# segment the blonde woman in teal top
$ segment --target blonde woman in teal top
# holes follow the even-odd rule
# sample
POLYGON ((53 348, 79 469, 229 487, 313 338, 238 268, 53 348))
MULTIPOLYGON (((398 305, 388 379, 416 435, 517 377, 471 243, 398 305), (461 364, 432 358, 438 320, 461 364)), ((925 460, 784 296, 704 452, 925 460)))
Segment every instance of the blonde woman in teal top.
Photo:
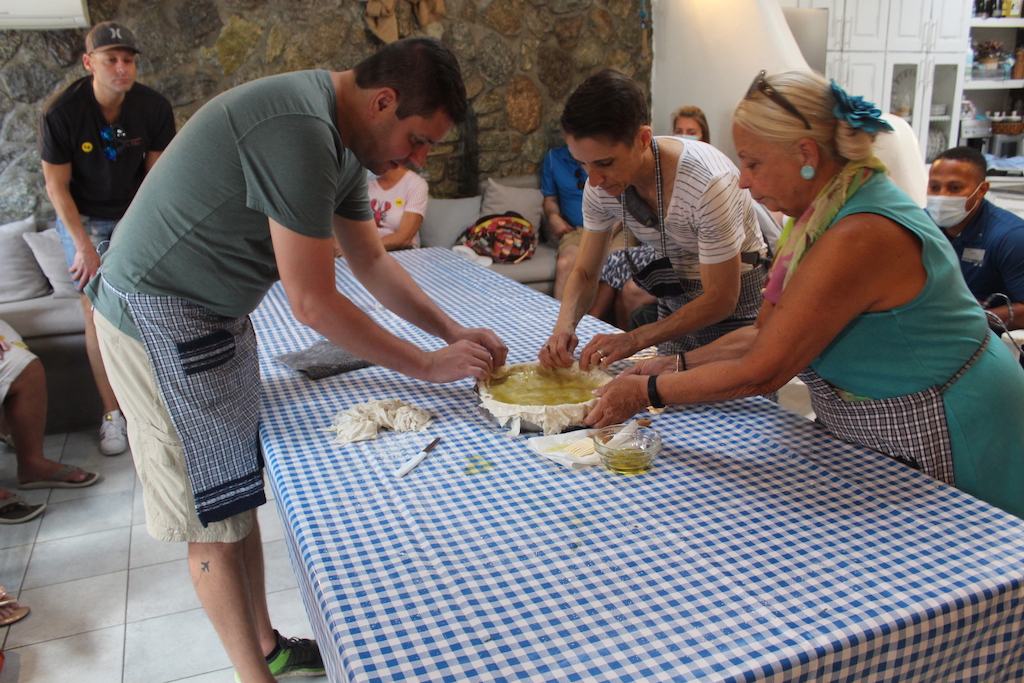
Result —
POLYGON ((875 107, 812 74, 797 72, 768 76, 761 72, 734 113, 733 133, 740 162, 740 184, 769 209, 791 216, 769 275, 757 325, 735 331, 713 343, 680 356, 660 357, 639 363, 597 392, 601 399, 585 422, 596 427, 622 421, 647 405, 701 403, 775 391, 798 373, 808 383, 818 420, 838 437, 885 454, 1024 518, 1024 371, 988 328, 985 315, 966 287, 950 243, 924 212, 886 177, 884 167, 873 155, 874 135, 888 128, 875 107))

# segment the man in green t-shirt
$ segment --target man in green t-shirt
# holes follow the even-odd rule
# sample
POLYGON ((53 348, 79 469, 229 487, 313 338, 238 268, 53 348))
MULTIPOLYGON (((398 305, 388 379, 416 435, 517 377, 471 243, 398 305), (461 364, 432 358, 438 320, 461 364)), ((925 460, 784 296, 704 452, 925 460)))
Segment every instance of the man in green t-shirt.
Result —
POLYGON ((468 376, 483 377, 504 362, 507 349, 491 330, 463 328, 432 302, 382 247, 368 203, 364 167, 378 174, 410 162, 423 165, 429 148, 465 119, 467 100, 457 61, 447 46, 425 37, 392 42, 350 70, 297 72, 263 78, 222 93, 197 112, 177 136, 143 184, 87 292, 95 306, 98 337, 111 382, 128 419, 129 442, 143 482, 148 532, 159 540, 189 542, 189 566, 196 591, 242 681, 270 681, 288 675, 314 675, 324 670, 315 642, 281 637, 270 625, 262 581, 263 559, 254 509, 265 501, 257 439, 259 380, 250 314, 277 278, 282 281, 295 317, 339 346, 371 362, 429 382, 451 382, 468 376), (429 353, 383 330, 335 288, 334 237, 342 247, 355 276, 384 306, 450 345, 429 353))

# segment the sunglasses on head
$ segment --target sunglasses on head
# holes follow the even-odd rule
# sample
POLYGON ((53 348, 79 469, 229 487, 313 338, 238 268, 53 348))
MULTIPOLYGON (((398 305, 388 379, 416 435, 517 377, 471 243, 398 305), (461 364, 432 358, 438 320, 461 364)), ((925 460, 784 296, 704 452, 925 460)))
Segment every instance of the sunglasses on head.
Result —
POLYGON ((800 120, 808 130, 813 129, 805 116, 800 113, 794 105, 789 102, 786 98, 765 80, 766 70, 762 70, 755 78, 747 92, 745 99, 752 99, 755 94, 759 92, 763 94, 776 104, 800 120))
POLYGON ((586 184, 586 179, 583 174, 582 168, 577 167, 575 171, 575 177, 577 181, 577 189, 582 191, 586 184))
POLYGON ((123 148, 126 142, 126 133, 121 127, 109 125, 100 130, 100 134, 105 143, 102 150, 105 157, 109 160, 116 160, 120 152, 123 148))

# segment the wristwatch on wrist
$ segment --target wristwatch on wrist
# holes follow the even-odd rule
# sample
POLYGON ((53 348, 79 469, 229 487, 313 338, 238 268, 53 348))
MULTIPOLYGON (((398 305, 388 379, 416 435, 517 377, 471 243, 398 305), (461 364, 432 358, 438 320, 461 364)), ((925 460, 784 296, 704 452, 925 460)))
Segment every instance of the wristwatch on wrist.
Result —
POLYGON ((664 408, 665 406, 658 392, 656 384, 658 375, 650 375, 648 381, 647 387, 648 393, 649 403, 651 407, 658 409, 664 408))

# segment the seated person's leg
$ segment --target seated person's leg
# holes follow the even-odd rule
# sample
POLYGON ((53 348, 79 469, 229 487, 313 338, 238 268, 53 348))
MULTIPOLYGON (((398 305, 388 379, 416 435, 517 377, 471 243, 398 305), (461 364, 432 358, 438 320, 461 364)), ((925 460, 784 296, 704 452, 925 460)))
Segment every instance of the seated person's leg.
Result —
POLYGON ((588 314, 611 324, 615 324, 614 315, 614 310, 618 292, 609 284, 603 280, 599 282, 597 294, 594 302, 588 314))
POLYGON ((569 276, 575 264, 578 255, 579 245, 582 238, 583 228, 576 229, 562 237, 558 247, 553 295, 556 299, 560 300, 569 276))
POLYGON ((78 487, 92 485, 98 477, 79 468, 66 466, 44 458, 43 453, 47 395, 44 369, 40 361, 29 351, 13 328, 0 320, 0 340, 3 344, 0 359, 0 399, 5 419, 9 427, 18 463, 18 478, 23 488, 78 487))
POLYGON ((657 299, 637 285, 634 280, 629 279, 623 286, 616 301, 616 313, 617 325, 622 329, 630 329, 629 324, 632 314, 642 306, 656 304, 657 299))

